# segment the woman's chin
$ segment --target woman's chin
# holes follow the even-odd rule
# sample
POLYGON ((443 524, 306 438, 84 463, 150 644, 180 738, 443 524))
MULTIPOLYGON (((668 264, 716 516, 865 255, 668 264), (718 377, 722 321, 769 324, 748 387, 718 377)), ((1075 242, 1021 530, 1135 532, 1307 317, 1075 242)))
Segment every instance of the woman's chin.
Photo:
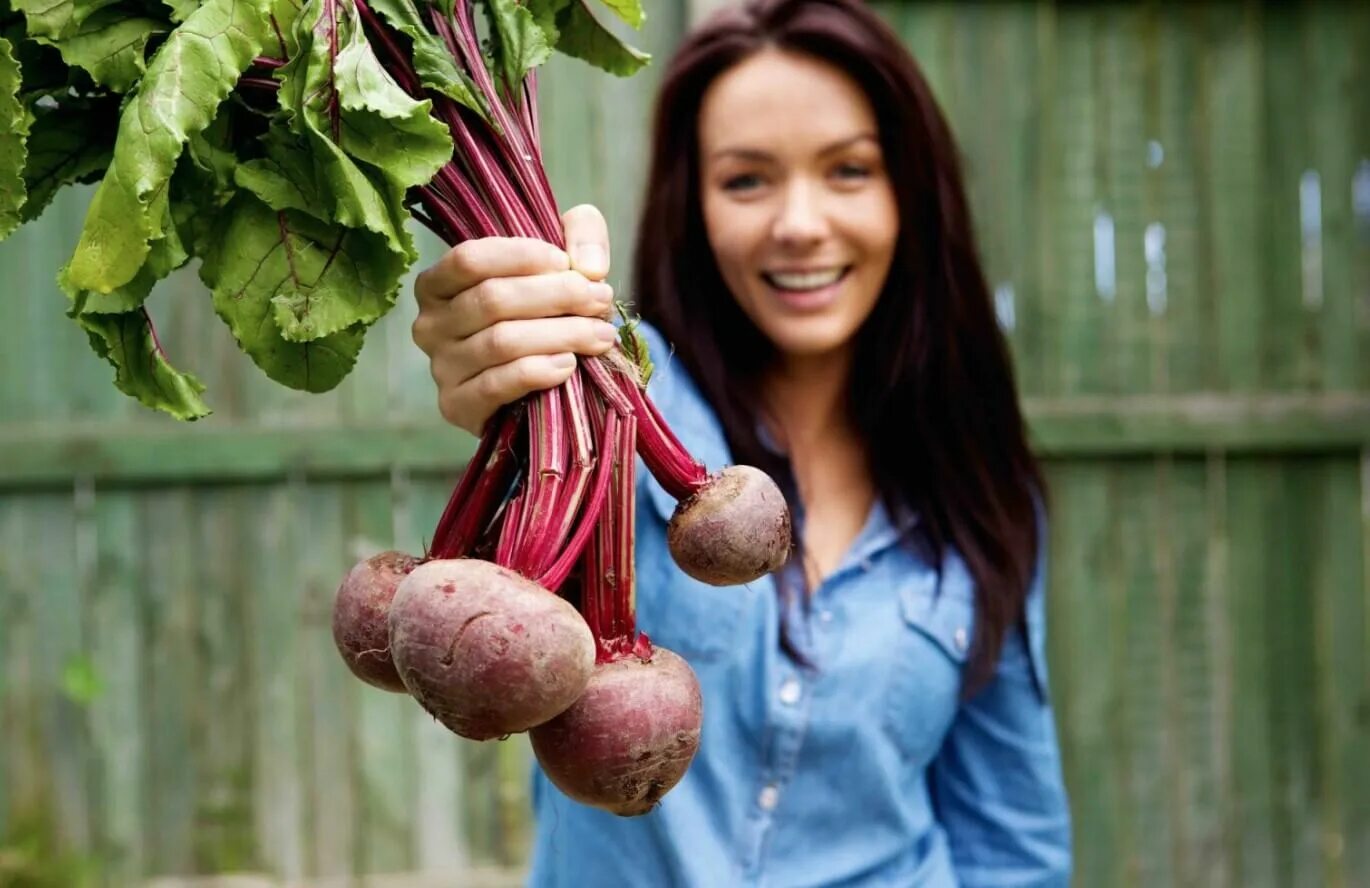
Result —
POLYGON ((762 331, 779 353, 789 358, 813 358, 840 353, 848 346, 855 331, 849 329, 836 318, 811 317, 800 319, 795 318, 779 319, 760 326, 762 331))

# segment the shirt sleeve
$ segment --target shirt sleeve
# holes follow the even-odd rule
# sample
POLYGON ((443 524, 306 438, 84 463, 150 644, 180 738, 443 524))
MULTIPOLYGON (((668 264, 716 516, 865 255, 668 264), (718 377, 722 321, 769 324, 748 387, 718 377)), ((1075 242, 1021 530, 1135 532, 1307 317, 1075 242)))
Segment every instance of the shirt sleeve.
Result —
POLYGON ((937 817, 945 830, 961 888, 1066 888, 1071 876, 1071 836, 1069 812, 1052 709, 1048 697, 1045 653, 1044 562, 1044 546, 1026 605, 1027 641, 1020 631, 1010 631, 991 682, 962 705, 929 771, 937 817))

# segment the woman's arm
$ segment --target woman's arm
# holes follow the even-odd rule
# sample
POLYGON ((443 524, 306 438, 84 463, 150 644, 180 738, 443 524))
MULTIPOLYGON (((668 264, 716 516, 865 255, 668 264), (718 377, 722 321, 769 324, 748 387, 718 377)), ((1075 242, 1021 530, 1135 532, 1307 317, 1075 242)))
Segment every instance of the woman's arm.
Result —
POLYGON ((1070 819, 1052 710, 1046 695, 1045 627, 1043 554, 1026 604, 1028 643, 1017 629, 1010 632, 991 683, 963 704, 929 772, 937 816, 946 830, 959 883, 964 888, 1063 888, 1069 884, 1071 872, 1071 842, 1070 819))

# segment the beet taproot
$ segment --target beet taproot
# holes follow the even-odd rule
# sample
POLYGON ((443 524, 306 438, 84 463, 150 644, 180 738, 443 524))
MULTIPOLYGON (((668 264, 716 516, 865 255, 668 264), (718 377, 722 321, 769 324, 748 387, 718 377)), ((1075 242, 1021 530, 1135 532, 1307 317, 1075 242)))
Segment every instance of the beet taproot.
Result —
POLYGON ((386 551, 357 563, 345 577, 336 594, 332 616, 332 630, 336 647, 352 673, 368 684, 391 692, 408 693, 391 659, 389 638, 388 613, 398 585, 419 564, 419 559, 399 551, 386 551))
POLYGON ((753 581, 780 568, 788 558, 791 546, 791 519, 786 501, 778 486, 767 474, 751 466, 735 465, 715 474, 691 496, 679 502, 668 525, 667 536, 668 547, 677 565, 691 577, 714 586, 737 585, 753 581))
POLYGON ((685 660, 665 648, 655 647, 649 660, 631 657, 599 664, 583 695, 567 711, 530 731, 531 744, 540 765, 552 783, 573 800, 623 816, 647 814, 685 774, 699 746, 704 706, 697 678, 685 660))
POLYGON ((399 585, 389 612, 391 654, 404 685, 426 711, 455 733, 473 740, 486 740, 524 731, 561 713, 582 695, 594 669, 595 643, 586 622, 571 604, 518 574, 493 563, 472 559, 432 560, 414 569, 399 585))

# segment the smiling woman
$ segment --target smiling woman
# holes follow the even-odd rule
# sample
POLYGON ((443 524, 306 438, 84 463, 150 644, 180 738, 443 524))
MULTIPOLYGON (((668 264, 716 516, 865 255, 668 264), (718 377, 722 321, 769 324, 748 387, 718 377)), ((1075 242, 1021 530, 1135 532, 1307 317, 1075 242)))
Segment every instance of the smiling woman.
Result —
MULTIPOLYGON (((648 392, 687 450, 706 465, 751 464, 780 480, 795 520, 797 547, 780 571, 748 586, 712 588, 674 569, 666 545, 674 498, 646 477, 636 502, 637 624, 687 659, 699 678, 705 717, 696 760, 675 789, 649 814, 628 820, 575 804, 539 772, 533 785, 538 827, 530 884, 1062 886, 1070 880, 1070 825, 1044 668, 1044 497, 1040 472, 1028 448, 1008 354, 981 270, 954 140, 923 76, 895 36, 860 0, 746 0, 719 11, 686 39, 666 68, 655 114, 650 169, 637 242, 632 293, 655 364, 648 392)), ((576 298, 564 264, 511 261, 527 253, 508 241, 496 249, 449 254, 443 261, 457 288, 424 287, 420 320, 431 330, 450 317, 481 317, 482 323, 447 342, 426 342, 444 403, 460 402, 473 430, 502 403, 554 382, 553 357, 606 349, 592 334, 606 303, 576 298), (498 323, 510 348, 502 357, 480 351, 480 333, 498 323)), ((578 207, 564 217, 572 273, 602 281, 610 252, 603 219, 593 208, 578 207)))

